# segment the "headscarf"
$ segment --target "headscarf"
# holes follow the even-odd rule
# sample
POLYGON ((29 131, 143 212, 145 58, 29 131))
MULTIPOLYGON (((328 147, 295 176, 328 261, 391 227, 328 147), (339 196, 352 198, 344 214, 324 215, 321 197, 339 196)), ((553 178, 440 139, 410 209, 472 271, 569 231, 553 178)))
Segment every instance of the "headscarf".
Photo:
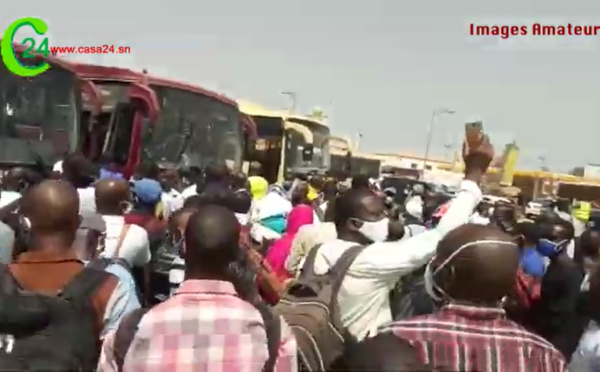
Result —
POLYGON ((250 186, 250 192, 252 196, 253 200, 259 200, 263 198, 267 195, 269 186, 268 181, 264 178, 260 176, 250 176, 248 179, 250 186))
POLYGON ((312 224, 314 219, 314 215, 312 207, 305 205, 298 205, 292 209, 288 217, 287 222, 286 231, 279 240, 274 243, 269 250, 265 258, 279 279, 284 280, 291 278, 292 276, 285 268, 285 263, 289 255, 294 238, 301 227, 307 225, 312 224))

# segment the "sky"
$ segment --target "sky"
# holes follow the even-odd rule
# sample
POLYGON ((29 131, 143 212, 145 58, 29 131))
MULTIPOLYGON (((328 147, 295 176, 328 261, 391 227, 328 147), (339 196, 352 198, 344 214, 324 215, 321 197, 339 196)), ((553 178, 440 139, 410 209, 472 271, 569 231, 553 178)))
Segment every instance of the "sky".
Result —
POLYGON ((377 0, 219 0, 172 0, 166 1, 112 0, 90 3, 72 0, 28 0, 26 8, 19 2, 4 2, 0 10, 0 27, 4 28, 21 16, 38 16, 49 24, 48 37, 52 46, 93 45, 111 44, 131 47, 132 55, 76 56, 82 61, 137 69, 147 68, 149 73, 180 80, 224 93, 232 98, 250 100, 274 109, 284 109, 290 102, 281 92, 292 91, 297 94, 296 107, 306 113, 318 106, 329 116, 332 133, 356 138, 359 132, 363 133, 359 150, 367 152, 410 153, 423 156, 429 126, 435 109, 446 108, 456 111, 453 115, 437 115, 432 133, 432 155, 450 158, 451 148, 458 148, 467 120, 480 119, 499 153, 506 143, 516 140, 521 150, 519 168, 536 169, 544 165, 555 171, 567 171, 574 166, 600 162, 600 36, 534 36, 530 33, 505 39, 495 36, 471 36, 468 24, 532 26, 535 22, 547 25, 600 25, 600 2, 592 0, 505 0, 497 2, 474 0, 433 1, 377 0))

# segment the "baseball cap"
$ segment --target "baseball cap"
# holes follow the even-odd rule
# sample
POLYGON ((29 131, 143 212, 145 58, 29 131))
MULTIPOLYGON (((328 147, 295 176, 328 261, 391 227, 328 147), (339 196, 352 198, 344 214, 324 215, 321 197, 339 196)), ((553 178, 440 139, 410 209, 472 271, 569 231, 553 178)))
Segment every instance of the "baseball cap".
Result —
POLYGON ((133 192, 141 202, 149 204, 153 204, 161 201, 162 189, 161 185, 158 181, 146 178, 141 179, 133 182, 133 192))
POLYGON ((107 169, 103 168, 100 169, 99 178, 102 179, 110 179, 123 180, 124 178, 122 174, 123 173, 111 171, 107 169))

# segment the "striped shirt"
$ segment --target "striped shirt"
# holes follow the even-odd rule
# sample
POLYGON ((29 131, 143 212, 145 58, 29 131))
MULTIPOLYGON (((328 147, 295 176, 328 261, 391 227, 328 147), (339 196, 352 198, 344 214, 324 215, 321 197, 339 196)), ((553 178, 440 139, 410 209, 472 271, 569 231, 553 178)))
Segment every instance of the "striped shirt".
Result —
POLYGON ((185 262, 183 258, 178 255, 175 258, 169 271, 169 275, 170 297, 174 294, 184 280, 185 274, 185 262))
POLYGON ((562 372, 566 370, 564 357, 546 340, 528 331, 506 318, 504 310, 497 308, 485 308, 451 304, 445 306, 432 315, 421 316, 393 322, 382 329, 383 332, 391 331, 397 336, 409 341, 416 349, 423 362, 444 370, 490 372, 562 372))

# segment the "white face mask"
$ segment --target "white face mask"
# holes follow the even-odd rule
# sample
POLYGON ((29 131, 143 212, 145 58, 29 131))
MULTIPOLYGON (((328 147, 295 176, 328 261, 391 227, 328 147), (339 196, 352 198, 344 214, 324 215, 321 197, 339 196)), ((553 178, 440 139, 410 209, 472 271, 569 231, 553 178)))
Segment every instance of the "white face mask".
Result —
POLYGON ((432 299, 438 302, 445 300, 452 303, 453 299, 435 282, 435 276, 440 270, 451 262, 460 252, 469 247, 481 244, 493 244, 517 246, 515 243, 495 240, 479 240, 477 241, 470 242, 461 246, 456 250, 439 265, 433 270, 431 269, 431 265, 435 258, 434 256, 427 265, 424 275, 425 287, 427 293, 432 299), (436 291, 440 294, 439 296, 436 291))
POLYGON ((376 222, 359 220, 362 224, 358 231, 367 239, 373 242, 381 242, 385 241, 388 237, 389 233, 389 218, 384 218, 376 222))
POLYGON ((436 294, 435 290, 441 291, 436 286, 433 278, 433 274, 431 268, 432 259, 426 266, 424 277, 424 281, 425 289, 427 293, 434 301, 439 302, 443 300, 441 297, 436 294))

